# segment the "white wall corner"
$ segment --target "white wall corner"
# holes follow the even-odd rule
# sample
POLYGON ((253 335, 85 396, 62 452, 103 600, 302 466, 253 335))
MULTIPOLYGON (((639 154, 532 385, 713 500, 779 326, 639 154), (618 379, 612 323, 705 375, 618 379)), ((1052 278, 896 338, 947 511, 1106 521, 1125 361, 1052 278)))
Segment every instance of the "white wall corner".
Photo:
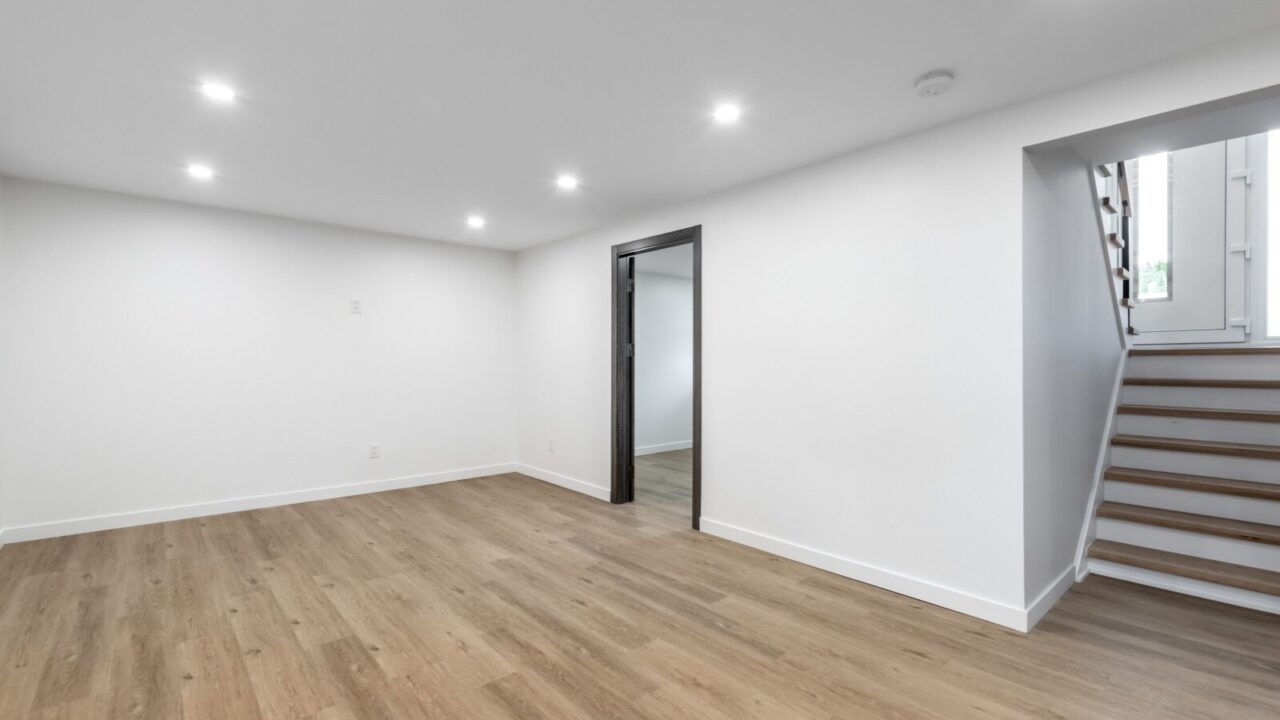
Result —
POLYGON ((0 532, 0 539, 5 543, 22 542, 208 516, 409 488, 514 472, 518 468, 514 462, 494 465, 466 468, 379 480, 182 505, 148 509, 3 528, 0 532))
MULTIPOLYGON (((917 599, 1022 632, 1027 632, 1031 626, 1029 609, 1018 607, 956 589, 845 558, 702 516, 700 520, 701 530, 706 533, 849 578, 917 599)), ((1046 611, 1058 597, 1054 596, 1045 604, 1046 611)), ((1057 589, 1062 582, 1060 577, 1050 589, 1057 589)), ((1070 572, 1068 567, 1066 588, 1070 586, 1070 572)), ((1037 603, 1050 596, 1045 592, 1037 603)))
POLYGON ((603 487, 538 467, 522 463, 517 463, 514 471, 603 501, 609 502, 611 493, 610 488, 603 487))
POLYGON ((1026 613, 1026 627, 1022 630, 1027 633, 1038 624, 1043 618, 1071 588, 1076 581, 1075 565, 1068 565, 1028 606, 1026 613))

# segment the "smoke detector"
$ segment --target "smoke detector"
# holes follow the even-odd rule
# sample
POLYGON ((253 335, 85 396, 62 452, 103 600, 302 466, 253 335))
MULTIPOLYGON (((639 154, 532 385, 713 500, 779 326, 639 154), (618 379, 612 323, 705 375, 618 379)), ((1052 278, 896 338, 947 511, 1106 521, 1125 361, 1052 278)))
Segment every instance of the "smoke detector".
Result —
POLYGON ((952 72, 944 70, 937 70, 921 76, 915 83, 915 91, 918 96, 926 98, 938 96, 948 91, 953 86, 955 78, 952 72))

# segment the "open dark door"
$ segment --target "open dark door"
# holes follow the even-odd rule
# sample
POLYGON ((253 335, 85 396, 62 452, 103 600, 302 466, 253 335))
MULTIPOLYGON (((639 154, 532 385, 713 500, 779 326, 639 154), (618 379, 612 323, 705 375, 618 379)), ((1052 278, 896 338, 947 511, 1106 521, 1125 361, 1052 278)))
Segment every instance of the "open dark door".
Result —
POLYGON ((613 444, 614 476, 610 502, 617 504, 634 501, 635 488, 634 477, 634 355, 635 312, 634 293, 635 259, 633 255, 615 257, 614 300, 614 406, 613 414, 615 418, 613 444))
POLYGON ((618 504, 632 502, 635 498, 635 419, 635 257, 644 253, 687 244, 693 247, 693 410, 692 527, 698 530, 701 505, 701 226, 695 226, 613 247, 613 328, 612 467, 611 502, 618 504))

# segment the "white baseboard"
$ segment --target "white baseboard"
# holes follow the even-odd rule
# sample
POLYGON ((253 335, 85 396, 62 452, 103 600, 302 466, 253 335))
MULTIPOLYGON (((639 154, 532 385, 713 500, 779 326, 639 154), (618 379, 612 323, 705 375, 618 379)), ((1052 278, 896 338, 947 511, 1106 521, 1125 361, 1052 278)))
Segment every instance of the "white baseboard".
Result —
POLYGON ((635 456, 646 455, 693 448, 693 440, 637 446, 634 451, 635 456))
POLYGON ((1028 631, 1035 626, 1062 597, 1069 591, 1076 581, 1075 565, 1074 562, 1061 572, 1059 576, 1046 587, 1029 605, 1027 609, 1027 625, 1028 631))
POLYGON ((3 528, 0 532, 1 543, 13 543, 200 517, 365 494, 442 483, 516 471, 516 463, 507 463, 379 480, 198 503, 117 513, 3 528))
POLYGON ((611 490, 554 472, 522 463, 516 463, 514 471, 552 484, 608 502, 610 500, 611 490))
POLYGON ((969 615, 1026 633, 1030 626, 1028 610, 978 596, 969 593, 827 553, 715 520, 703 517, 699 520, 701 530, 710 534, 834 573, 969 615))

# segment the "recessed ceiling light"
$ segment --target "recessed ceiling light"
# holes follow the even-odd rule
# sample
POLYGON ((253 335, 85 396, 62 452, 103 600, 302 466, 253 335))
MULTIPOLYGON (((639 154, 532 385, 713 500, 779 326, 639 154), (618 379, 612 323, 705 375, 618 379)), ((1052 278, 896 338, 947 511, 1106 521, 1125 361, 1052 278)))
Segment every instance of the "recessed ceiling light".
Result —
POLYGON ((484 217, 477 215, 471 215, 467 217, 466 222, 468 226, 474 229, 480 229, 486 226, 486 221, 484 217))
POLYGON ((737 123, 741 117, 742 111, 739 105, 732 103, 721 103, 714 108, 713 117, 717 123, 724 125, 728 125, 737 123))
POLYGON ((580 183, 577 177, 569 174, 561 174, 556 179, 556 186, 563 190, 569 191, 577 189, 580 183))
POLYGON ((209 99, 225 103, 234 101, 238 95, 232 87, 222 83, 211 81, 206 81, 201 86, 201 92, 209 99))
POLYGON ((213 179, 214 171, 210 166, 202 164, 192 164, 187 166, 186 171, 189 176, 196 179, 205 180, 213 179))

